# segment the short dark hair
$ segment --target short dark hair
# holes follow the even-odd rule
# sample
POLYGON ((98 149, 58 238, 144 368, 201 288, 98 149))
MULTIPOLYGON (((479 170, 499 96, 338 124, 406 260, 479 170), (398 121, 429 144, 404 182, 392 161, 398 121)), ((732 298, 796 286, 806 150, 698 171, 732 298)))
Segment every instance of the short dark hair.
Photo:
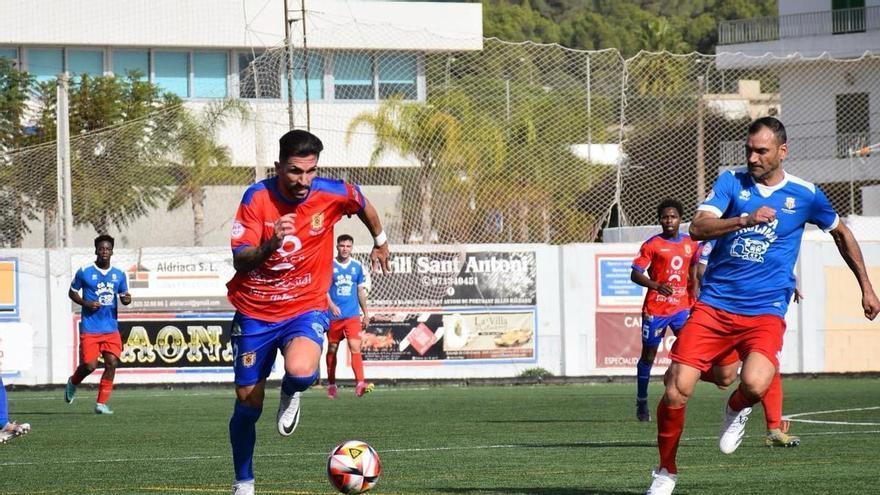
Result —
POLYGON ((94 239, 94 243, 96 250, 101 242, 109 242, 111 246, 111 250, 115 245, 115 241, 113 237, 107 234, 101 234, 94 239))
POLYGON ((354 240, 352 236, 348 234, 342 234, 337 237, 336 241, 338 245, 338 243, 344 241, 354 242, 354 240))
POLYGON ((304 157, 312 155, 319 156, 323 148, 323 143, 316 135, 304 130, 292 130, 283 135, 279 141, 279 162, 284 163, 291 157, 304 157))
POLYGON ((678 200, 672 199, 665 199, 658 205, 657 210, 657 215, 659 219, 662 215, 664 210, 668 208, 672 208, 676 209, 680 217, 683 217, 683 206, 678 200))
POLYGON ((772 116, 765 116, 755 120, 748 126, 748 135, 753 135, 759 132, 763 128, 767 128, 773 132, 779 145, 787 143, 787 136, 785 128, 781 121, 772 116))

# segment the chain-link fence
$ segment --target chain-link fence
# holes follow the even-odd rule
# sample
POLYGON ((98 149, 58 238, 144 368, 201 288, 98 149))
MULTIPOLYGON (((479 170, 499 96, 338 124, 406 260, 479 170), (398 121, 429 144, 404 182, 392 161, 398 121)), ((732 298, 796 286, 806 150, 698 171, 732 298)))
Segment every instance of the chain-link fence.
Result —
MULTIPOLYGON (((124 247, 225 245, 231 220, 245 184, 270 172, 278 138, 291 125, 310 129, 325 141, 321 173, 359 183, 382 212, 392 243, 572 243, 598 240, 603 226, 654 224, 656 203, 667 197, 680 199, 689 218, 722 169, 744 164, 744 136, 749 120, 762 115, 778 115, 788 127, 790 153, 785 169, 822 186, 841 214, 880 215, 880 166, 867 147, 879 142, 876 105, 880 60, 874 56, 848 61, 690 54, 642 53, 624 60, 616 50, 580 51, 557 46, 486 40, 482 50, 450 52, 271 50, 242 59, 235 89, 240 105, 222 101, 176 103, 153 98, 150 113, 99 129, 85 99, 76 100, 79 82, 71 81, 71 199, 75 247, 89 246, 95 231, 111 231, 124 247)), ((20 149, 5 148, 0 164, 0 242, 11 247, 58 247, 59 207, 62 203, 56 144, 52 141, 20 149)), ((28 111, 34 123, 45 114, 35 100, 28 111)))

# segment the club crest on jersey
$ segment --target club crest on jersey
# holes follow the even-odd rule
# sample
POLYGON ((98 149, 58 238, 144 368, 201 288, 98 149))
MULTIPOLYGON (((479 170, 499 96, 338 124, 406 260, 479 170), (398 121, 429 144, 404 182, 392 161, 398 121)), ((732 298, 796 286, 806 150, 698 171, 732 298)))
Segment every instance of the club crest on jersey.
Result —
POLYGON ((319 235, 324 232, 324 214, 325 213, 322 212, 312 215, 311 220, 311 227, 310 234, 314 236, 315 235, 319 235))
POLYGON ((739 194, 739 198, 747 202, 750 198, 751 194, 749 190, 741 190, 739 194))
POLYGON ((684 247, 686 255, 691 255, 692 253, 692 251, 691 246, 686 244, 684 247))
POLYGON ((795 203, 795 198, 793 197, 786 197, 784 205, 783 211, 787 213, 794 213, 795 203))
POLYGON ((248 368, 253 367, 256 361, 256 352, 248 352, 241 355, 241 363, 243 367, 248 368))

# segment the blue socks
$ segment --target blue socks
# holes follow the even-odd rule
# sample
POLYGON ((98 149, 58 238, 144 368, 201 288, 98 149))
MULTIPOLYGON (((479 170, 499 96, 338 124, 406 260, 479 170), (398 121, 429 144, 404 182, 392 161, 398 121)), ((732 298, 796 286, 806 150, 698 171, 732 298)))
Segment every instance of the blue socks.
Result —
POLYGON ((4 385, 1 376, 0 379, 0 430, 8 423, 8 410, 7 397, 4 385))
POLYGON ((318 378, 319 371, 317 369, 313 374, 305 376, 295 376, 286 374, 282 381, 281 388, 287 395, 291 395, 296 392, 300 392, 308 389, 318 378))
POLYGON ((230 440, 232 447, 233 461, 236 481, 254 480, 253 467, 253 456, 256 439, 256 430, 255 425, 261 414, 262 408, 248 406, 236 401, 233 414, 229 423, 230 440))
POLYGON ((637 399, 641 399, 646 400, 648 396, 648 385, 650 378, 650 374, 653 363, 645 363, 640 359, 637 364, 637 399))

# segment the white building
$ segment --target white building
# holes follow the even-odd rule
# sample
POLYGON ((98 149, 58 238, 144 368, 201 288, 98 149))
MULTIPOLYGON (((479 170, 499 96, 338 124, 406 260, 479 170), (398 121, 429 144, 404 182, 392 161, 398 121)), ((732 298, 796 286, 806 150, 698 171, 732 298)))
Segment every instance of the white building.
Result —
MULTIPOLYGON (((880 10, 880 0, 779 0, 777 17, 724 21, 719 27, 717 68, 784 67, 779 73, 780 112, 788 132, 790 151, 786 169, 806 179, 823 184, 880 179, 880 160, 877 153, 869 157, 851 157, 852 153, 866 146, 880 142, 880 10)), ((879 195, 869 187, 862 188, 862 208, 854 207, 854 214, 880 215, 880 201, 873 200, 879 195)), ((851 202, 855 207, 857 200, 853 197, 851 202)))
MULTIPOLYGON (((325 143, 322 167, 363 167, 369 164, 374 141, 360 134, 354 143, 346 143, 346 126, 356 114, 374 109, 386 98, 396 94, 407 100, 423 101, 427 98, 425 57, 427 53, 478 50, 482 48, 482 9, 481 4, 335 0, 306 0, 304 13, 299 0, 152 0, 148 2, 121 2, 117 0, 5 0, 0 3, 0 56, 16 60, 19 68, 33 74, 38 81, 52 80, 64 71, 74 78, 81 74, 108 75, 137 70, 164 90, 174 93, 196 108, 221 97, 245 97, 254 111, 251 121, 225 129, 220 140, 231 148, 236 165, 270 167, 277 152, 277 139, 289 129, 288 94, 292 94, 293 122, 297 128, 311 128, 325 143), (295 50, 290 91, 283 55, 273 57, 254 72, 251 62, 267 50, 284 46, 286 18, 295 50), (303 42, 307 41, 308 57, 304 57, 303 42)), ((160 214, 139 220, 127 233, 147 232, 151 246, 158 243, 179 244, 192 220, 186 208, 174 213, 185 217, 169 219, 160 214), (182 225, 182 233, 168 226, 182 225)), ((209 199, 208 244, 225 242, 228 230, 221 222, 232 218, 239 190, 209 199)), ((388 153, 378 161, 378 166, 415 166, 416 162, 388 153)), ((25 245, 42 246, 41 228, 37 227, 25 245)), ((87 245, 94 233, 84 231, 76 235, 76 245, 87 245)), ((145 245, 147 239, 125 238, 127 247, 145 245)), ((390 212, 393 204, 383 205, 390 212)))

